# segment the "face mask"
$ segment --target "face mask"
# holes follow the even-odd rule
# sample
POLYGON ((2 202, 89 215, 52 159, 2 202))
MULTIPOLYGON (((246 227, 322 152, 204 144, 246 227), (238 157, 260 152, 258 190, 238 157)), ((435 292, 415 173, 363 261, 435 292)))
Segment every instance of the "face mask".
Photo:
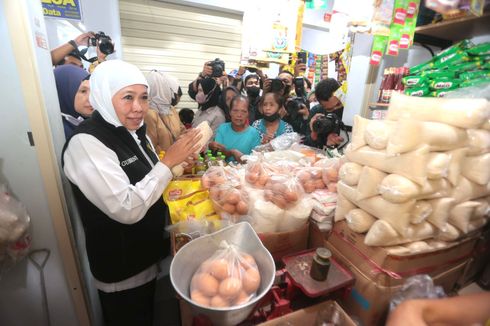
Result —
POLYGON ((269 122, 273 122, 281 118, 280 117, 280 116, 278 112, 274 113, 273 115, 269 116, 264 115, 263 117, 264 119, 265 120, 269 122))
POLYGON ((317 101, 313 102, 310 103, 310 108, 313 108, 315 106, 321 104, 317 101))
POLYGON ((203 104, 205 103, 207 99, 206 95, 202 92, 198 92, 196 96, 195 95, 195 100, 196 100, 198 104, 203 104))
POLYGON ((247 88, 247 95, 254 98, 259 96, 260 92, 260 88, 255 86, 252 86, 247 88))

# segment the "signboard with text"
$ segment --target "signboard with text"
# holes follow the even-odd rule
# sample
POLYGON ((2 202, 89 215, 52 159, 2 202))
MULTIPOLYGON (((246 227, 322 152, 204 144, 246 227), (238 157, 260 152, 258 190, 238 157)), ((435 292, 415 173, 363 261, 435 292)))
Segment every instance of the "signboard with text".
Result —
POLYGON ((81 21, 81 15, 80 0, 41 0, 43 11, 44 16, 49 17, 67 19, 76 20, 81 21))

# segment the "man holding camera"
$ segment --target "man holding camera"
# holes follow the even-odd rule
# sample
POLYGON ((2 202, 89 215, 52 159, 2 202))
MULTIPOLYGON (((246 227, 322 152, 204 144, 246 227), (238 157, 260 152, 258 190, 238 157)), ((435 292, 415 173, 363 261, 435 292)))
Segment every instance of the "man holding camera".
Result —
POLYGON ((345 139, 339 135, 341 129, 343 108, 338 98, 333 94, 340 88, 340 84, 333 78, 329 78, 319 82, 315 88, 316 97, 319 102, 320 103, 311 109, 309 116, 308 128, 304 144, 306 145, 322 149, 325 147, 338 147, 345 139))

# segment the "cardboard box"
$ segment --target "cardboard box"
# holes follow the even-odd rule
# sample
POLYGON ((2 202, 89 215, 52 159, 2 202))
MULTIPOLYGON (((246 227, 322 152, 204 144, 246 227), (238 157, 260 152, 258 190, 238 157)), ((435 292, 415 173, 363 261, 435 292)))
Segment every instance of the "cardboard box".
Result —
POLYGON ((309 223, 307 223, 299 229, 294 231, 289 232, 269 233, 259 233, 258 235, 263 244, 270 252, 276 262, 280 262, 283 256, 298 252, 307 249, 309 229, 309 223))
POLYGON ((331 309, 332 304, 334 311, 338 312, 340 318, 339 322, 334 325, 353 326, 357 326, 352 320, 338 304, 337 302, 331 300, 313 306, 298 310, 289 314, 282 316, 258 325, 267 326, 271 326, 288 325, 295 326, 316 325, 316 323, 319 313, 323 311, 327 311, 327 309, 331 309))
POLYGON ((476 243, 479 237, 480 232, 468 236, 461 241, 455 242, 448 247, 440 250, 412 255, 390 255, 385 247, 378 247, 368 246, 364 244, 365 235, 354 232, 349 229, 345 221, 336 222, 325 246, 329 249, 335 248, 342 253, 347 261, 382 286, 391 286, 403 284, 405 278, 418 274, 428 274, 432 276, 436 275, 468 260, 471 256, 476 243))
POLYGON ((308 248, 314 248, 323 247, 326 239, 327 239, 329 234, 331 230, 326 231, 322 231, 315 220, 310 220, 309 236, 308 241, 308 248))
MULTIPOLYGON (((342 252, 332 247, 331 249, 333 256, 354 274, 356 282, 349 295, 341 299, 340 303, 347 313, 352 317, 361 320, 365 326, 378 325, 384 325, 388 312, 390 299, 402 286, 401 284, 390 286, 383 286, 379 281, 371 279, 371 276, 358 268, 344 256, 342 252)), ((443 287, 447 294, 451 292, 460 279, 464 271, 467 261, 464 261, 444 271, 432 276, 434 283, 443 287)))

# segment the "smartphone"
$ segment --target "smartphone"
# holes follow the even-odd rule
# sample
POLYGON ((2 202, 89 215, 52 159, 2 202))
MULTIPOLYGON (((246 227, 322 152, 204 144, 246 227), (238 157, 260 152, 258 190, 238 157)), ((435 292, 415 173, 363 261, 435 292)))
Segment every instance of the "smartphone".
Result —
POLYGON ((306 64, 307 62, 307 53, 303 51, 297 53, 298 62, 301 63, 302 63, 306 64))
POLYGON ((249 72, 254 73, 258 70, 257 69, 256 67, 248 67, 246 68, 249 72))
POLYGON ((270 91, 273 92, 279 92, 283 90, 284 86, 284 84, 282 80, 277 78, 273 78, 275 79, 271 79, 270 91))

